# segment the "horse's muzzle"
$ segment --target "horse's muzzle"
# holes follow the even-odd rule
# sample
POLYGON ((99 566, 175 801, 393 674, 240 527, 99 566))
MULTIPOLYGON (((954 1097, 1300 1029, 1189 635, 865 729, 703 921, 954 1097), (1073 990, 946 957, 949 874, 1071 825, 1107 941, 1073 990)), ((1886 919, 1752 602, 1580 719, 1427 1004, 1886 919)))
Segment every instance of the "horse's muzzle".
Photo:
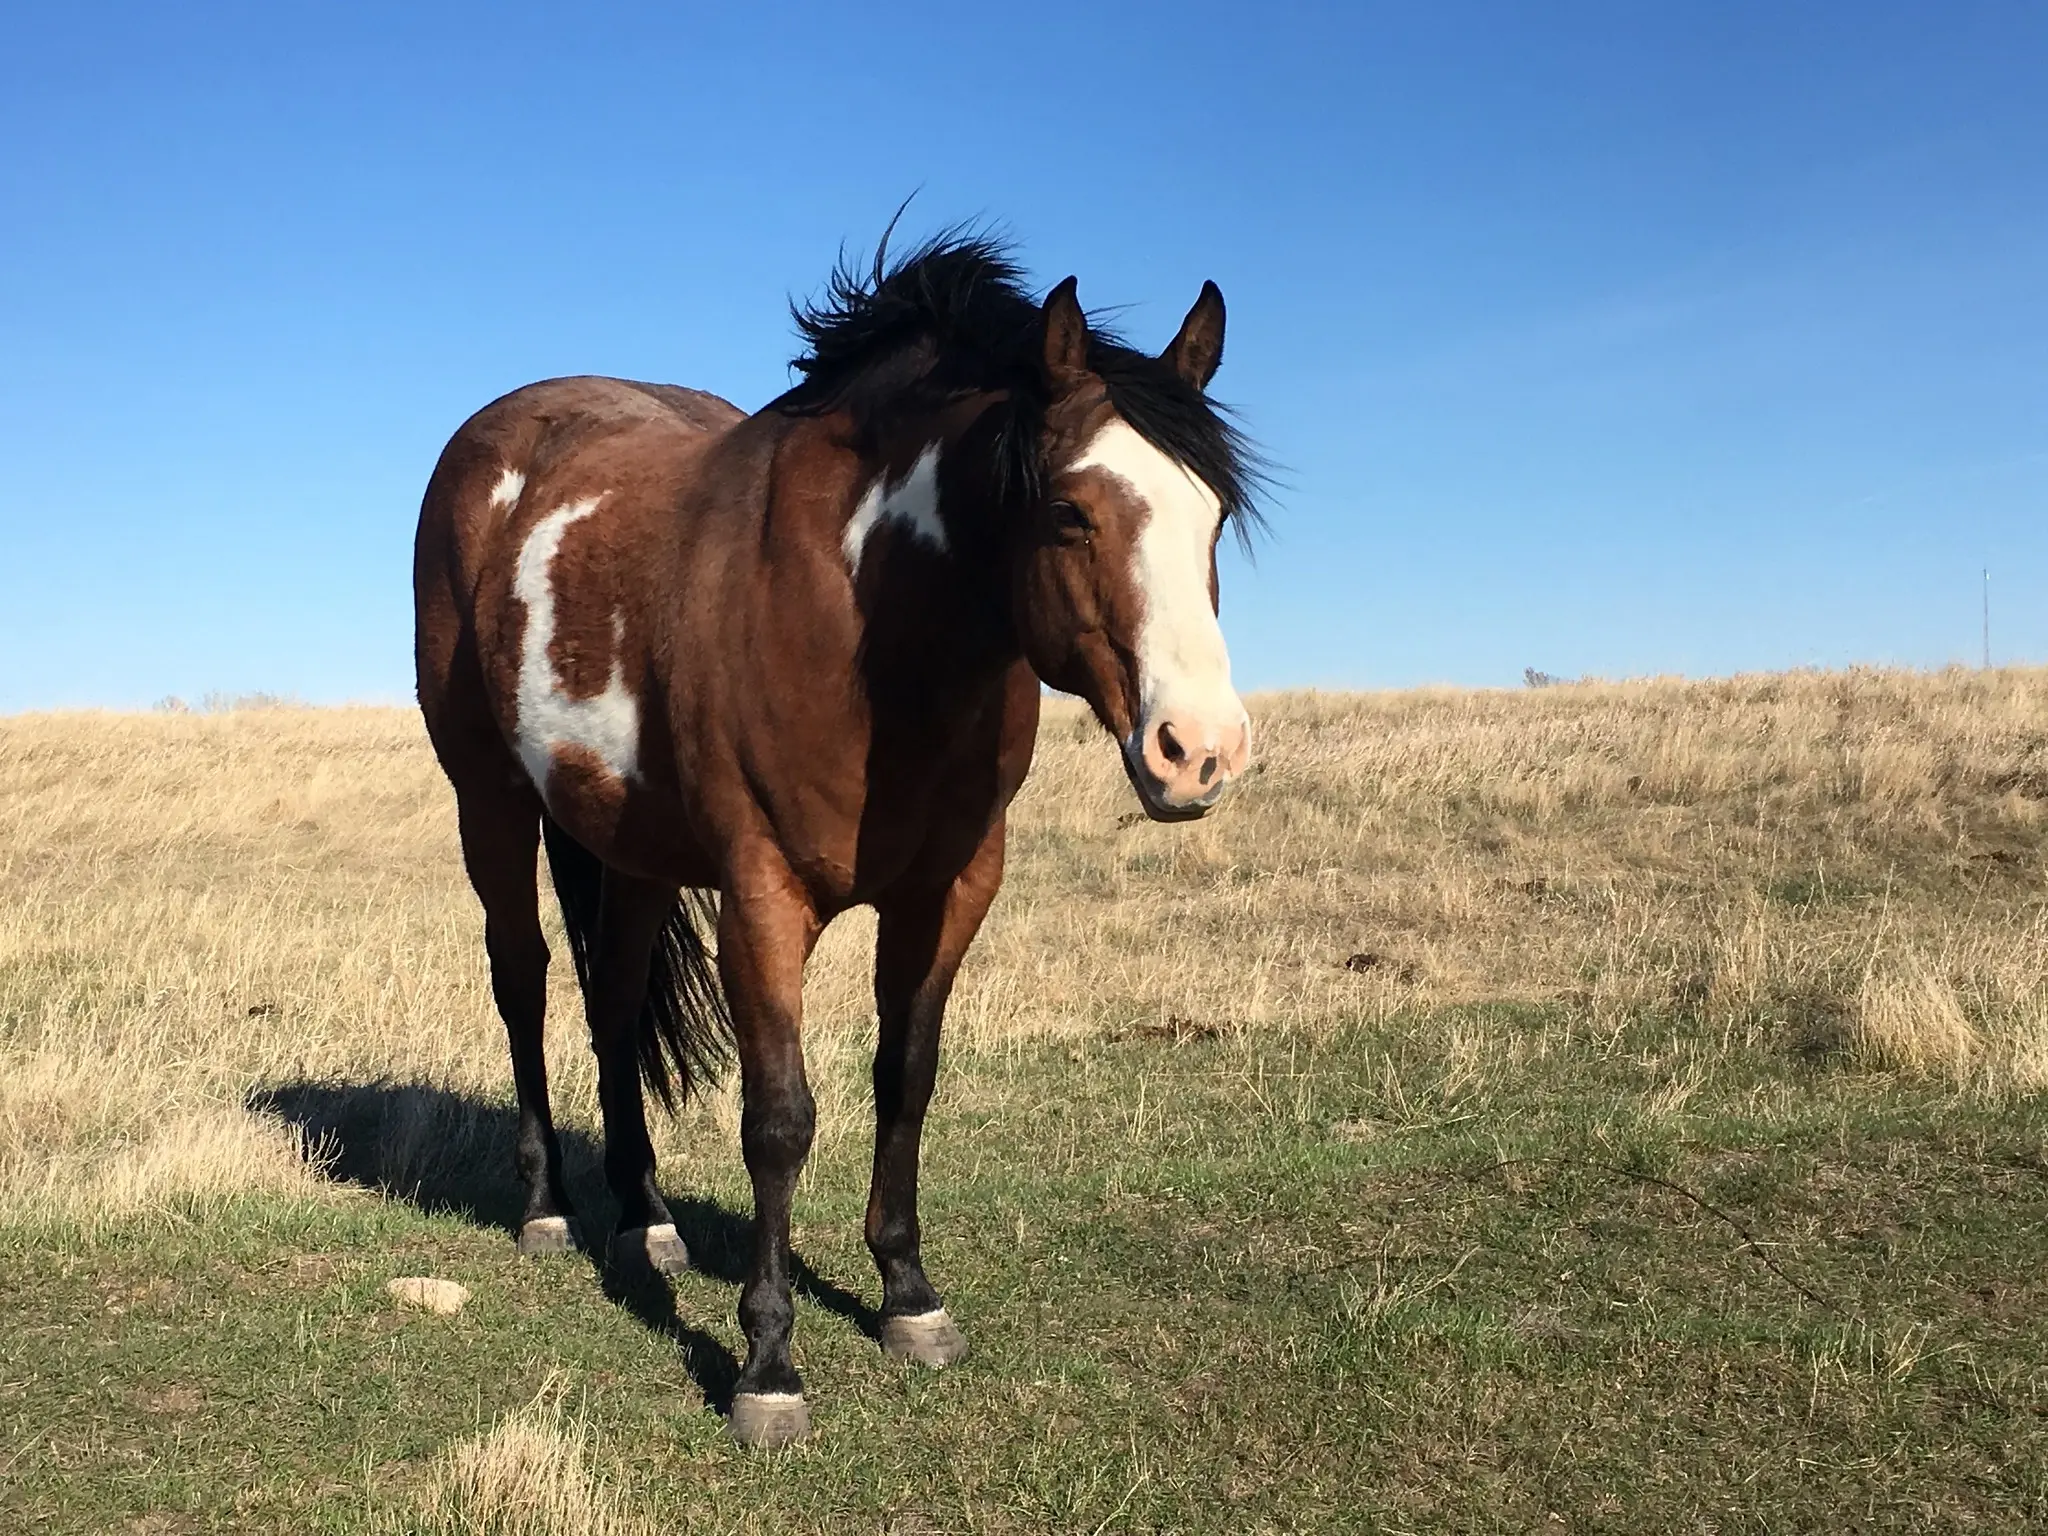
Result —
POLYGON ((1149 817, 1157 821, 1170 822, 1201 818, 1220 801, 1230 784, 1244 772, 1250 761, 1250 721, 1242 715, 1232 727, 1220 729, 1193 718, 1157 718, 1148 721, 1122 743, 1122 758, 1129 778, 1149 817))

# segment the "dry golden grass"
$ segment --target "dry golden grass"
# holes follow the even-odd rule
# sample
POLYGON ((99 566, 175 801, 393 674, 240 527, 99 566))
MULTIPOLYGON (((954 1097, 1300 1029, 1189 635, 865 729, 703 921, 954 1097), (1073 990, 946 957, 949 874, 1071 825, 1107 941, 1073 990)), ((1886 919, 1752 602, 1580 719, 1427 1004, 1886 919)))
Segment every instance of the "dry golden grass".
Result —
POLYGON ((590 1426, 564 1413, 561 1386, 551 1383, 529 1406, 501 1420, 487 1432, 455 1445, 443 1458, 422 1501, 422 1521, 414 1529, 436 1536, 651 1536, 652 1526, 628 1514, 619 1492, 594 1473, 590 1426))
MULTIPOLYGON (((1191 828, 1142 824, 1106 739, 1070 705, 1049 709, 1038 767, 1014 814, 1010 884, 971 958, 951 1015, 949 1049, 998 1054, 1028 1040, 1128 1033, 1316 1031, 1396 1015, 1436 1021, 1429 1088, 1513 1070, 1515 1050, 1448 1005, 1494 1000, 1550 1003, 1560 1036, 1603 1038, 1646 1011, 1675 1010, 1736 1038, 1941 1080, 1970 1095, 2028 1094, 2048 1083, 2048 932, 2039 848, 2048 798, 2048 672, 1866 672, 1482 692, 1274 696, 1257 701, 1261 767, 1225 812, 1191 828)), ((0 1220, 94 1222, 142 1210, 188 1210, 246 1188, 319 1190, 292 1131, 246 1103, 266 1083, 387 1080, 503 1097, 509 1075, 485 980, 479 915, 459 869, 450 796, 409 711, 269 709, 208 714, 31 716, 0 720, 0 1220)), ((824 1135, 865 1135, 871 926, 855 914, 830 932, 812 968, 809 1032, 824 1135)), ((398 1178, 468 1155, 465 1128, 425 1093, 387 1127, 380 1153, 398 1178)), ((550 1047, 562 1115, 595 1126, 595 1088, 573 995, 558 964, 550 1047)), ((732 1121, 729 1093, 690 1112, 732 1121)), ((1675 1114, 1698 1060, 1674 1068, 1675 1114)))

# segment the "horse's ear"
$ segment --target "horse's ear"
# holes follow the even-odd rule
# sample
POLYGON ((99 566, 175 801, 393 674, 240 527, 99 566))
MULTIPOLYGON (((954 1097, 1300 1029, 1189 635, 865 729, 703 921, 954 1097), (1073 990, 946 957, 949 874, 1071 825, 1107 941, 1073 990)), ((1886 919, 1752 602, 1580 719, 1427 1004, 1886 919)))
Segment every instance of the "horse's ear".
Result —
POLYGON ((1078 303, 1076 277, 1068 276, 1050 292, 1043 306, 1043 364, 1048 381, 1057 393, 1076 386, 1087 368, 1088 328, 1085 315, 1078 303))
POLYGON ((1205 281, 1199 297, 1186 316, 1179 331, 1162 356, 1177 374, 1198 390, 1205 390, 1217 371, 1222 358, 1225 326, 1225 304, 1220 290, 1213 281, 1205 281))

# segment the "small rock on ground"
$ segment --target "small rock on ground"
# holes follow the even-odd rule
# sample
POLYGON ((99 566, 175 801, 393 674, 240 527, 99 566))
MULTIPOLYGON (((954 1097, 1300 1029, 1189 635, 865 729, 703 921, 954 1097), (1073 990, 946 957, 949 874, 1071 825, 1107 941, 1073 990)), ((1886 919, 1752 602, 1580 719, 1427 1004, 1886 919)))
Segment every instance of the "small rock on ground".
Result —
POLYGON ((456 1282, 428 1277, 414 1276, 395 1278, 386 1283, 385 1290, 400 1304, 450 1317, 459 1312, 471 1296, 469 1290, 456 1282))

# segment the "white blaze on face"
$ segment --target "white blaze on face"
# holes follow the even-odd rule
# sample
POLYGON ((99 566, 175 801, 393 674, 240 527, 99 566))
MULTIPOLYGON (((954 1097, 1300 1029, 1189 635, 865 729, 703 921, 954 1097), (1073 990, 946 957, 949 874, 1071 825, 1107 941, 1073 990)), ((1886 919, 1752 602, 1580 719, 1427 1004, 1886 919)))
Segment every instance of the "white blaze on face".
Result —
POLYGON ((939 512, 939 444, 933 443, 924 449, 902 478, 893 482, 882 476, 866 492, 843 532, 842 548, 850 572, 857 577, 867 540, 879 525, 892 520, 938 552, 945 552, 949 544, 939 512))
POLYGON ((624 781, 636 776, 639 724, 637 701, 624 685, 622 665, 623 617, 614 614, 614 652, 608 687, 595 697, 573 698, 562 690, 549 653, 555 633, 556 606, 552 566, 567 529, 596 511, 600 497, 567 504, 541 519, 530 531, 521 550, 514 579, 514 593, 527 611, 521 643, 517 704, 516 748, 531 780, 544 796, 556 751, 565 746, 581 748, 595 756, 613 776, 624 781))
POLYGON ((1167 719, 1183 730, 1194 729, 1203 739, 1182 742, 1189 751, 1218 749, 1248 724, 1247 712, 1231 684, 1228 653, 1211 599, 1211 561, 1221 517, 1220 501, 1206 484, 1119 418, 1098 431, 1072 469, 1092 468, 1119 477, 1145 510, 1134 548, 1132 575, 1143 606, 1136 644, 1140 716, 1135 728, 1141 737, 1167 719))

